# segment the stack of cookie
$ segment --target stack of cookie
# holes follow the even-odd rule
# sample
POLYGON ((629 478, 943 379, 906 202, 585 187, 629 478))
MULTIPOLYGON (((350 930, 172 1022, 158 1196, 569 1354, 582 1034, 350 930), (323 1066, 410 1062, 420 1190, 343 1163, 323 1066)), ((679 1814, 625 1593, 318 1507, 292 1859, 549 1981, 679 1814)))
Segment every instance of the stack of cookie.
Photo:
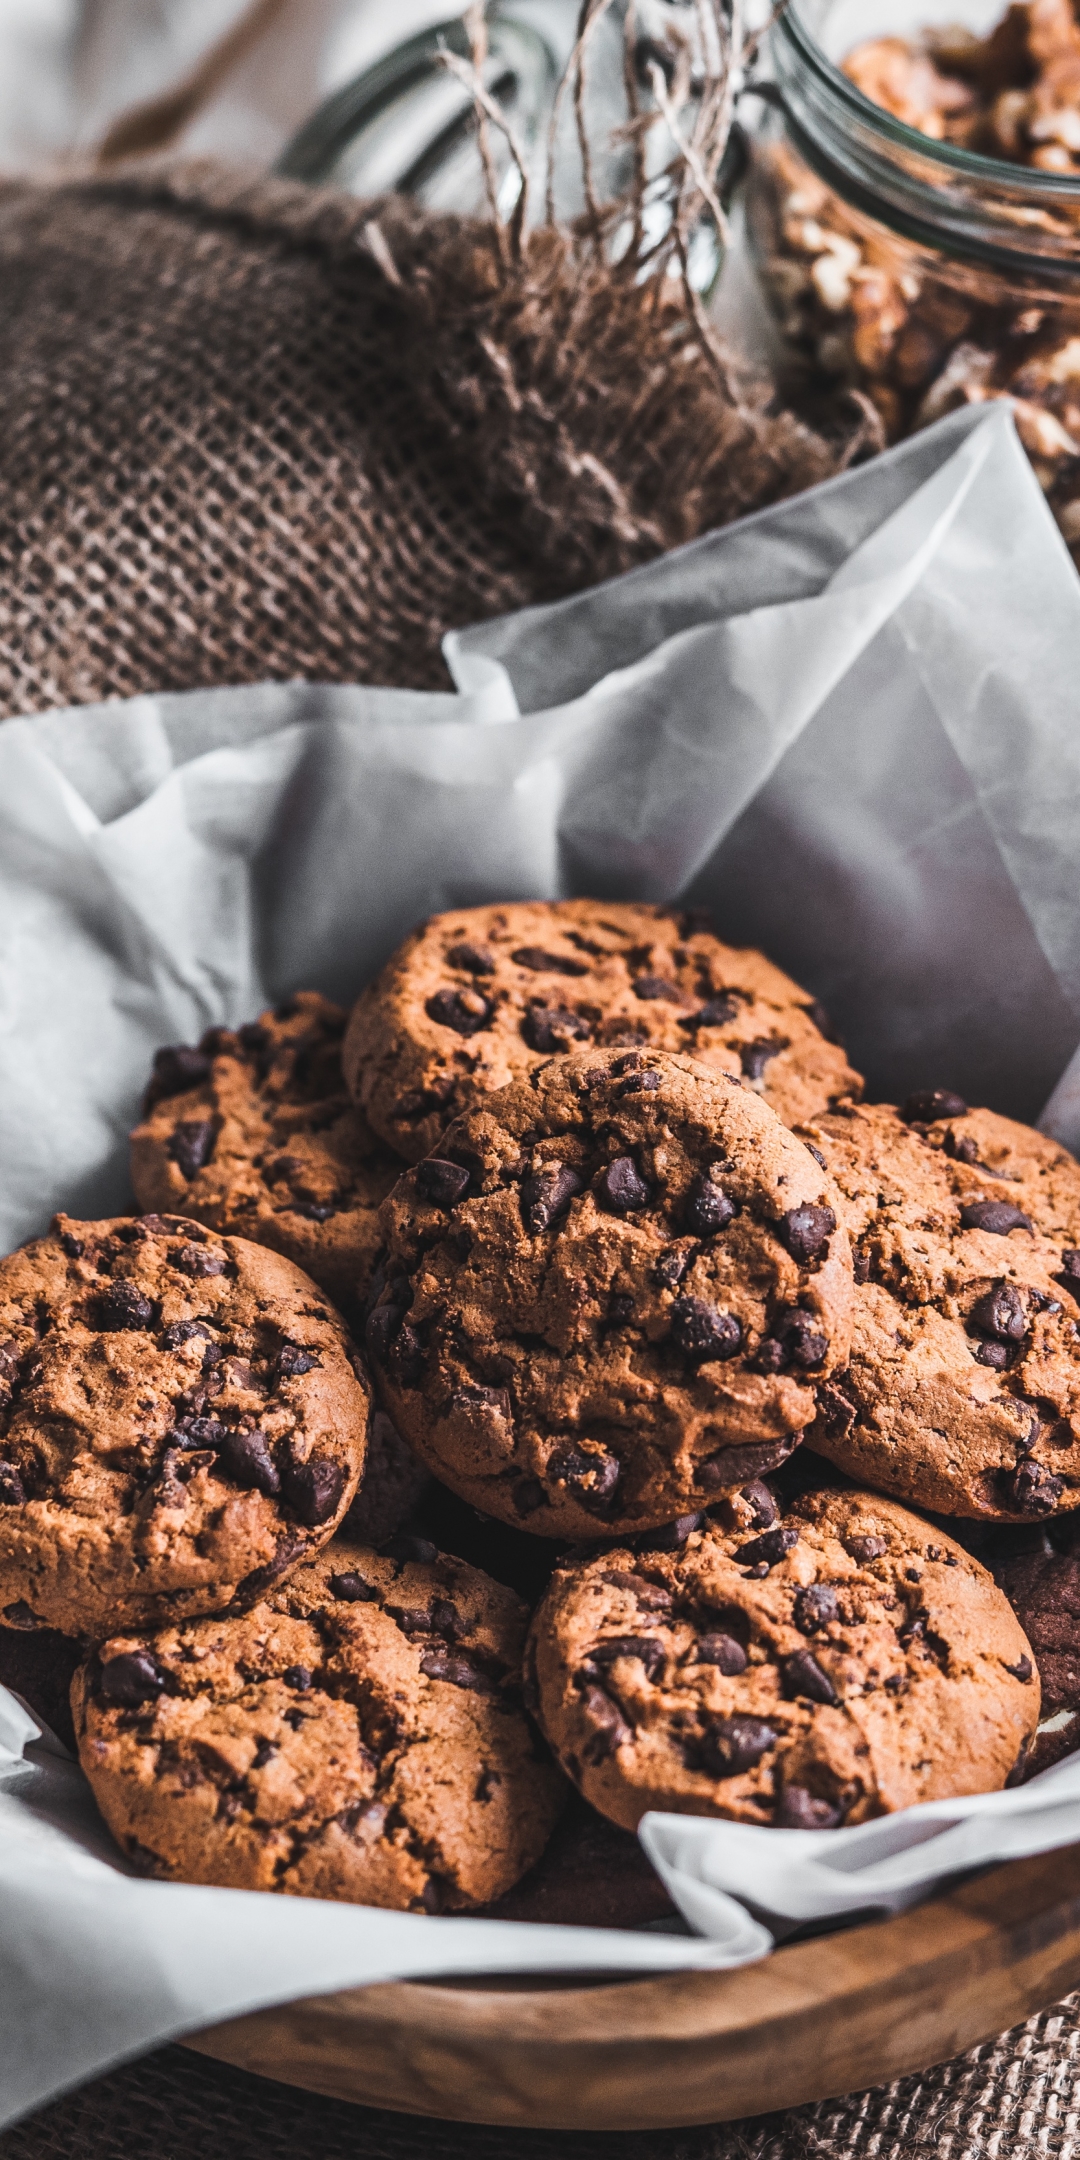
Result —
POLYGON ((103 1224, 57 1219, 51 1234, 0 1264, 0 1620, 23 1642, 68 1637, 78 1752, 104 1815, 128 1857, 154 1874, 417 1909, 561 1914, 552 1855, 579 1892, 583 1857, 615 1898, 573 1916, 630 1920, 646 1912, 625 1837, 650 1807, 821 1829, 937 1797, 1000 1787, 1055 1750, 1038 1732, 1043 1668, 1059 1734, 1069 1686, 1054 1617, 1080 1604, 1062 1521, 1080 1504, 1080 1166, 1042 1136, 942 1092, 872 1107, 815 1002, 762 956, 725 947, 698 916, 647 906, 578 901, 452 911, 413 934, 347 1016, 310 992, 245 1027, 159 1051, 131 1153, 138 1215, 103 1224))

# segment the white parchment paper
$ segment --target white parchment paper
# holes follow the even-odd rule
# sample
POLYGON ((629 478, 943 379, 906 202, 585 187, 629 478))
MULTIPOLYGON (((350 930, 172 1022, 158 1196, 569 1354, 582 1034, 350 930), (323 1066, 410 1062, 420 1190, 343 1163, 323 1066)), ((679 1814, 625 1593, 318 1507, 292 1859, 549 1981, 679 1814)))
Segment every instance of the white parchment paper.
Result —
MULTIPOLYGON (((709 904, 725 936, 762 944, 833 1008, 855 1057, 882 1095, 940 1083, 1024 1117, 1040 1110, 1064 1140, 1080 1143, 1080 754, 1080 585, 1002 405, 957 415, 874 464, 575 600, 480 627, 448 641, 458 695, 292 685, 159 697, 6 723, 0 742, 0 1251, 43 1229, 56 1206, 91 1216, 127 1206, 126 1139, 153 1050, 309 985, 349 999, 414 921, 433 910, 489 899, 588 892, 709 904)), ((396 1974, 737 1963, 768 1951, 772 1935, 731 1896, 723 1826, 653 1819, 650 1850, 705 1941, 402 1915, 136 1881, 112 1851, 78 1773, 0 1692, 0 2122, 155 2040, 272 2001, 396 1974)), ((905 1895, 948 1872, 999 1852, 1002 1835, 1042 1835, 1023 1793, 966 1823, 963 1853, 906 1862, 905 1895)), ((823 1833, 796 1871, 814 1913, 833 1849, 846 1832, 823 1833)), ((1042 1825, 1049 1845, 1072 1833, 1064 1782, 1042 1825)), ((759 1901, 780 1931, 804 1910, 773 1886, 759 1901)), ((741 1832, 761 1840, 775 1876, 799 1832, 741 1832)))

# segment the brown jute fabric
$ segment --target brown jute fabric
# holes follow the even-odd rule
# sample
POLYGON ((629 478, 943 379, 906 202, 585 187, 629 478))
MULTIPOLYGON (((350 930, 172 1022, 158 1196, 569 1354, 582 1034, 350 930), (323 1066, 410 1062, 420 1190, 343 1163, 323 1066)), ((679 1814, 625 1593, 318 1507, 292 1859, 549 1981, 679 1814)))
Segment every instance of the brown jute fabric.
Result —
POLYGON ((508 2130, 405 2117, 309 2095, 171 2047, 99 2080, 0 2136, 0 2160, 914 2160, 1075 2160, 1080 2151, 1080 1996, 1074 1996, 1000 2038, 922 2076, 905 2078, 883 2088, 736 2124, 664 2132, 592 2134, 508 2130))
POLYGON ((424 216, 399 198, 365 206, 345 195, 190 161, 45 184, 0 183, 0 716, 145 692, 296 678, 450 688, 438 645, 445 629, 581 588, 828 474, 838 454, 789 415, 731 393, 682 304, 610 272, 586 244, 550 227, 535 232, 516 262, 490 224, 424 216))

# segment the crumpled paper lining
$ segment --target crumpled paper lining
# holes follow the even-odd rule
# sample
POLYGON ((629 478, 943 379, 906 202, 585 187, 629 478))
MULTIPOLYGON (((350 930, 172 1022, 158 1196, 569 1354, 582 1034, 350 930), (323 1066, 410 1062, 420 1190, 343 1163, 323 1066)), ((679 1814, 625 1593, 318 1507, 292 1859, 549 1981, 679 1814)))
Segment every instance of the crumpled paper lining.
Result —
MULTIPOLYGON (((431 911, 493 899, 586 892, 711 905, 726 936, 762 944, 830 1005, 875 1093, 942 1083, 1019 1116, 1038 1112, 1067 1143, 1080 1141, 1080 939, 1076 935, 1080 587, 1003 407, 958 415, 871 465, 577 599, 468 631, 448 641, 459 696, 297 685, 149 698, 8 723, 0 732, 0 1227, 4 1250, 42 1229, 56 1206, 93 1216, 129 1205, 125 1141, 153 1050, 310 985, 350 999, 415 920, 431 911)), ((769 1933, 726 1893, 718 1851, 731 1827, 677 1820, 677 1848, 655 1829, 656 1860, 692 1882, 707 1940, 437 1919, 134 1880, 112 1850, 75 1768, 27 1739, 30 1720, 6 1697, 7 1767, 0 1761, 0 2017, 9 2040, 0 2074, 0 2120, 171 2034, 268 2002, 397 1973, 722 1964, 764 1954, 769 1933)), ((800 1833, 741 1832, 783 1842, 800 1833)))

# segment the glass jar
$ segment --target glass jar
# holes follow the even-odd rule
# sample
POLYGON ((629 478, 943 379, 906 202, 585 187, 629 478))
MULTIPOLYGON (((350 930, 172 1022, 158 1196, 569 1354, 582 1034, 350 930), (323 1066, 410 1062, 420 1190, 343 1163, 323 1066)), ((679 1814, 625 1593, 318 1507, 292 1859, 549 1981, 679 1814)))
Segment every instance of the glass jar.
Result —
POLYGON ((957 21, 983 36, 1003 11, 998 1, 898 0, 887 18, 856 0, 793 0, 772 35, 774 105, 753 144, 747 198, 751 246, 791 362, 806 388, 859 388, 874 402, 889 440, 897 440, 964 403, 1011 396, 1018 430, 1067 542, 1080 556, 1080 180, 974 153, 921 133, 867 98, 841 70, 841 61, 859 42, 888 34, 911 38, 925 24, 957 21))

